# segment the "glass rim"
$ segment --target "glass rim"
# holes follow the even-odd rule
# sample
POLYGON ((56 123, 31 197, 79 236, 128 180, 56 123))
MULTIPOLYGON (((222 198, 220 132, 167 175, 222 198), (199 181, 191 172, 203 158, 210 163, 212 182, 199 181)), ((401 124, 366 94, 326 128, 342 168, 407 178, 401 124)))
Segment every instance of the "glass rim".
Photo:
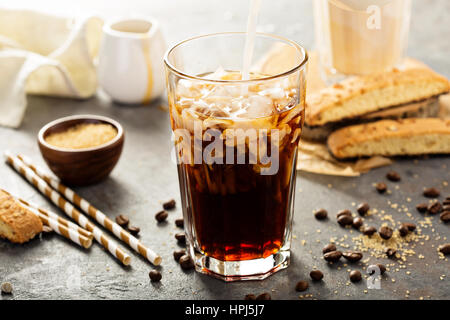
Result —
POLYGON ((195 40, 214 36, 233 35, 244 35, 248 32, 219 32, 217 33, 213 33, 200 35, 189 38, 179 42, 167 50, 164 56, 164 64, 170 71, 181 77, 193 80, 197 80, 205 82, 228 84, 234 83, 239 84, 271 80, 283 77, 296 72, 305 66, 309 59, 308 51, 305 48, 294 41, 284 37, 268 33, 256 32, 256 36, 263 36, 283 41, 288 43, 294 47, 300 52, 303 53, 303 59, 296 65, 292 68, 284 72, 275 75, 267 76, 255 79, 241 80, 208 79, 198 76, 185 73, 174 66, 169 61, 169 57, 175 49, 188 42, 195 40))

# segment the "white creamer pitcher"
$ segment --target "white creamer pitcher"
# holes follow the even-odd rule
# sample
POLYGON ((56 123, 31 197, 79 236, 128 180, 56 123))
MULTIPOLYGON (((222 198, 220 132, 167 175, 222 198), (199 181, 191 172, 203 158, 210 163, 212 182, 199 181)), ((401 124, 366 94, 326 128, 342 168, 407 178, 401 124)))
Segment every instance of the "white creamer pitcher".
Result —
POLYGON ((99 55, 98 75, 100 87, 115 101, 126 104, 135 104, 146 103, 156 98, 162 94, 165 88, 163 64, 163 57, 166 49, 166 45, 158 22, 154 19, 140 18, 120 19, 105 22, 99 55))

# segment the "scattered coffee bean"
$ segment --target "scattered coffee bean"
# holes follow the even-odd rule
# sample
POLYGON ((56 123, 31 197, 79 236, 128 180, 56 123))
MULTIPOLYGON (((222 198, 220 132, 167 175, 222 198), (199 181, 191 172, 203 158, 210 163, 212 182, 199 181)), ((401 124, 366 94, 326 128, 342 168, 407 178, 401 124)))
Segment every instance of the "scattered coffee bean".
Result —
POLYGON ((179 232, 181 233, 177 233, 176 232, 175 237, 179 243, 185 243, 186 241, 186 237, 184 232, 179 232))
POLYGON ((50 226, 44 225, 43 226, 42 233, 45 234, 52 234, 54 231, 50 226))
POLYGON ((256 299, 257 300, 271 300, 271 296, 270 294, 266 292, 267 293, 263 293, 257 296, 256 299))
POLYGON ((317 210, 314 214, 315 218, 318 220, 323 220, 327 218, 328 217, 328 213, 327 210, 323 209, 321 209, 317 210))
POLYGON ((132 235, 137 236, 139 234, 140 230, 140 228, 135 226, 129 226, 127 229, 132 235))
POLYGON ((152 282, 159 282, 162 278, 162 277, 161 273, 157 270, 152 270, 149 272, 149 276, 152 282))
POLYGON ((182 256, 185 255, 186 255, 186 251, 183 249, 179 250, 177 250, 173 252, 174 259, 177 261, 179 261, 182 256))
POLYGON ((364 228, 363 233, 364 235, 371 236, 377 232, 375 231, 377 231, 375 227, 371 226, 368 226, 364 228))
POLYGON ((123 215, 120 215, 115 218, 116 223, 122 227, 127 227, 129 223, 129 218, 127 216, 123 215))
POLYGON ((338 250, 337 249, 335 244, 329 243, 331 244, 326 245, 322 250, 323 254, 334 251, 338 250))
POLYGON ((393 230, 389 227, 385 226, 382 226, 378 231, 381 237, 382 238, 386 240, 390 239, 391 238, 393 234, 393 230))
POLYGON ((362 277, 361 272, 357 270, 352 270, 349 275, 351 281, 353 282, 357 282, 361 281, 362 277))
POLYGON ((431 198, 436 198, 440 196, 440 191, 438 189, 434 188, 427 188, 423 191, 423 195, 426 197, 431 198))
POLYGON ((381 182, 379 183, 377 183, 375 187, 378 192, 379 193, 381 194, 386 192, 387 190, 387 185, 385 183, 381 182))
POLYGON ((397 182, 401 180, 401 179, 400 175, 396 172, 395 171, 392 171, 388 172, 386 176, 388 180, 392 181, 393 182, 397 182))
POLYGON ((357 212, 361 215, 364 216, 369 211, 370 207, 368 203, 364 202, 364 203, 359 204, 357 208, 357 212))
POLYGON ((450 205, 448 204, 444 205, 443 206, 443 211, 450 211, 450 205))
POLYGON ((174 208, 175 208, 176 204, 175 200, 173 199, 172 199, 164 203, 163 204, 163 208, 166 210, 170 210, 174 208))
POLYGON ((441 203, 439 201, 435 201, 428 205, 427 212, 430 214, 437 214, 441 212, 443 208, 442 207, 441 203))
POLYGON ((310 284, 306 281, 302 280, 297 283, 295 288, 297 292, 302 292, 308 289, 309 285, 310 284))
POLYGON ((386 255, 390 258, 394 257, 397 252, 396 250, 392 248, 388 248, 386 251, 386 255))
POLYGON ((357 229, 359 229, 363 224, 363 219, 361 217, 357 217, 353 219, 352 226, 357 229))
POLYGON ((380 270, 381 275, 385 273, 386 271, 386 267, 382 264, 376 264, 380 270))
POLYGON ((155 215, 155 219, 159 222, 158 223, 164 222, 167 218, 168 216, 168 212, 164 210, 159 212, 155 215))
POLYGON ((336 218, 338 219, 342 216, 352 216, 352 214, 350 210, 346 209, 338 211, 336 218))
POLYGON ((184 219, 180 218, 175 220, 175 225, 178 227, 183 228, 184 226, 184 219))
POLYGON ((409 232, 409 231, 408 227, 403 224, 404 225, 400 225, 402 226, 398 229, 400 236, 405 237, 409 232))
POLYGON ((403 226, 407 227, 410 232, 412 232, 416 230, 416 225, 414 223, 406 222, 407 223, 402 223, 403 226))
POLYGON ((342 226, 352 225, 353 221, 353 217, 348 215, 341 215, 337 220, 338 223, 342 226))
POLYGON ((417 205, 416 204, 416 209, 421 213, 425 213, 428 209, 428 204, 426 203, 421 203, 417 205))
POLYGON ((324 254, 324 259, 329 262, 338 262, 342 255, 342 252, 338 251, 332 251, 324 254))
POLYGON ((5 282, 1 284, 1 293, 6 294, 11 294, 13 290, 13 288, 12 284, 8 282, 5 282))
POLYGON ((256 300, 256 296, 253 294, 247 294, 244 299, 245 300, 256 300))
POLYGON ((346 251, 348 252, 343 252, 342 254, 345 259, 351 262, 356 262, 362 259, 363 255, 361 252, 351 251, 346 251))
POLYGON ((450 211, 445 211, 441 213, 440 217, 441 221, 442 221, 446 223, 450 221, 450 211))
POLYGON ((450 197, 448 197, 443 201, 443 205, 450 205, 450 197))
POLYGON ((319 270, 314 270, 310 272, 310 276, 312 280, 317 281, 319 281, 323 279, 323 273, 319 270))
POLYGON ((191 269, 194 267, 194 263, 192 259, 188 254, 181 256, 179 260, 179 263, 182 268, 186 270, 191 269))
POLYGON ((439 251, 445 255, 446 255, 450 254, 450 243, 447 243, 439 246, 439 251))

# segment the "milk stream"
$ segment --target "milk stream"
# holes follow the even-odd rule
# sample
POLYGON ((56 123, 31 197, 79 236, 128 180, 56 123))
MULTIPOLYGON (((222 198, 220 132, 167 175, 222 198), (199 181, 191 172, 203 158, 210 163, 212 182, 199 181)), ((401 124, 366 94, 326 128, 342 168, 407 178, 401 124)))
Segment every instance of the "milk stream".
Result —
POLYGON ((247 31, 244 49, 243 57, 242 80, 250 80, 250 68, 253 55, 255 38, 256 37, 256 33, 257 19, 261 4, 261 0, 251 0, 250 9, 247 24, 247 31))

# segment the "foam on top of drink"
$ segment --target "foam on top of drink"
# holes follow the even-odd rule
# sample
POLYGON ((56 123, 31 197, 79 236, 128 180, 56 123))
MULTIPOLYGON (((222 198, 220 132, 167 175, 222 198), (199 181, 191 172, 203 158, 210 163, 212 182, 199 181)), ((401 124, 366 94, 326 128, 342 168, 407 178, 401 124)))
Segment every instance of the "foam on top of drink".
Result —
MULTIPOLYGON (((239 120, 268 117, 287 110, 296 105, 298 95, 297 90, 289 78, 268 80, 252 83, 233 83, 232 80, 241 80, 241 72, 232 72, 219 68, 213 73, 208 74, 202 77, 208 80, 230 80, 230 83, 217 83, 194 81, 184 79, 180 79, 177 86, 176 97, 176 105, 182 108, 186 112, 193 114, 199 114, 208 117, 232 119, 236 121, 239 120)), ((252 73, 250 79, 258 79, 265 76, 252 73)))

